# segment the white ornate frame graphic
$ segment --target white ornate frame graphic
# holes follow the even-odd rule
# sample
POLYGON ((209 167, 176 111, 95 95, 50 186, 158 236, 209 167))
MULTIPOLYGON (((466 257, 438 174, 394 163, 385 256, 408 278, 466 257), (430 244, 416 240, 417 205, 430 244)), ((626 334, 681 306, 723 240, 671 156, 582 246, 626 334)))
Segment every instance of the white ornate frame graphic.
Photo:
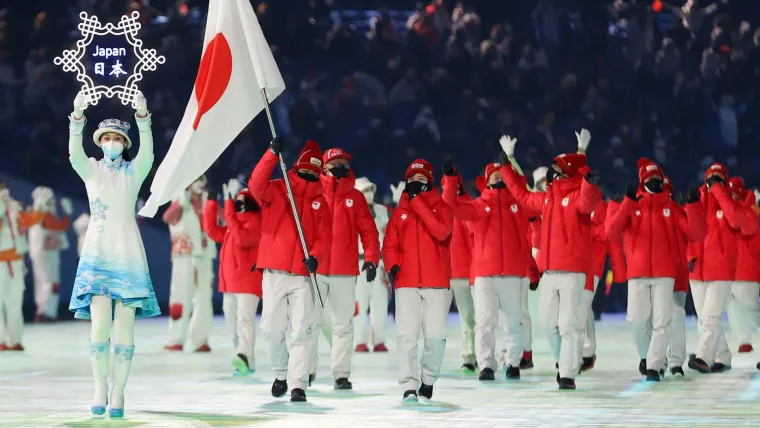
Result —
POLYGON ((83 83, 80 92, 85 98, 88 105, 96 105, 101 97, 111 98, 117 96, 123 105, 134 104, 140 91, 136 84, 143 79, 142 71, 155 71, 158 64, 165 64, 165 57, 157 54, 157 49, 143 49, 143 42, 136 37, 142 25, 138 22, 139 12, 134 11, 129 15, 123 15, 117 25, 109 22, 103 25, 97 16, 89 16, 84 10, 79 16, 82 21, 77 26, 83 37, 76 42, 76 50, 63 50, 61 56, 54 58, 54 64, 62 67, 65 72, 76 72, 76 80, 83 83), (107 35, 124 36, 128 44, 133 47, 134 53, 138 60, 135 64, 132 74, 128 78, 124 85, 107 86, 103 85, 96 85, 92 78, 88 75, 85 66, 81 61, 86 53, 86 49, 96 36, 105 36, 107 35))

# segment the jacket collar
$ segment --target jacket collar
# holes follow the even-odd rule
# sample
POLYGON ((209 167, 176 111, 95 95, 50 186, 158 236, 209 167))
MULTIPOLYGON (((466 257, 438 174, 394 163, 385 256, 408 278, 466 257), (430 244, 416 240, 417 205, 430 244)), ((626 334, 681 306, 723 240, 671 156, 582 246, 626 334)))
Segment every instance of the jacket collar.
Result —
MULTIPOLYGON (((436 188, 434 187, 429 191, 423 192, 418 195, 417 198, 422 198, 429 206, 433 206, 435 204, 441 199, 436 188)), ((408 195, 405 191, 400 198, 398 206, 409 211, 411 207, 408 195)))
POLYGON ((338 180, 337 178, 323 174, 320 175, 320 180, 323 190, 323 194, 327 197, 328 201, 337 196, 347 195, 350 191, 354 189, 356 179, 353 170, 349 170, 349 174, 348 177, 338 180))
POLYGON ((583 176, 579 174, 569 178, 555 179, 551 184, 547 184, 547 193, 551 193, 555 196, 561 196, 563 197, 575 191, 580 189, 583 176))
POLYGON ((323 189, 320 181, 312 182, 307 181, 298 176, 296 170, 291 169, 288 173, 293 193, 296 195, 308 198, 313 198, 319 195, 323 194, 323 189))

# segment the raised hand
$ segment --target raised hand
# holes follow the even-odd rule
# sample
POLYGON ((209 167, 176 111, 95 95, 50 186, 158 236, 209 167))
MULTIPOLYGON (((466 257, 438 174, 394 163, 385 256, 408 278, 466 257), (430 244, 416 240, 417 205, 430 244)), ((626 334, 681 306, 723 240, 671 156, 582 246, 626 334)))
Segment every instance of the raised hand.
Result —
POLYGON ((233 178, 228 181, 227 186, 229 193, 231 199, 235 199, 240 190, 240 182, 235 178, 233 178))
POLYGON ((586 181, 590 184, 595 185, 597 185, 599 181, 599 177, 598 173, 592 171, 588 171, 584 177, 586 181))
POLYGON ((133 106, 136 111, 137 115, 141 117, 146 117, 148 114, 147 101, 145 97, 142 92, 138 92, 133 106))
POLYGON ((591 139, 591 135, 589 131, 583 128, 580 133, 576 132, 575 133, 578 144, 578 148, 580 153, 585 153, 589 145, 591 139))
POLYGON ((395 204, 398 204, 405 189, 405 182, 401 181, 397 186, 392 185, 390 186, 392 193, 392 199, 395 204))
POLYGON ((73 206, 71 200, 68 198, 64 197, 60 199, 60 204, 62 209, 66 216, 71 216, 73 213, 73 206))
POLYGON ((282 138, 280 137, 275 137, 270 143, 270 151, 274 154, 279 156, 282 153, 284 144, 282 138))
POLYGON ((518 140, 510 136, 504 135, 500 137, 499 142, 503 152, 509 157, 513 157, 516 144, 518 140))
POLYGON ((637 185, 629 185, 628 187, 627 185, 625 192, 625 196, 635 202, 639 201, 644 196, 637 195, 638 187, 637 185))
POLYGON ((444 161, 442 171, 443 169, 443 174, 447 176, 453 177, 457 176, 457 172, 452 159, 448 156, 444 161))
POLYGON ((225 200, 228 199, 229 199, 229 189, 227 184, 223 182, 222 187, 222 196, 225 200))
POLYGON ((83 116, 83 112, 87 107, 87 102, 86 98, 83 94, 79 93, 75 98, 73 104, 74 109, 73 113, 75 118, 78 119, 83 116))
POLYGON ((687 194, 685 198, 684 197, 684 202, 687 204, 695 203, 700 201, 700 198, 699 187, 695 185, 690 185, 692 186, 689 186, 687 194))

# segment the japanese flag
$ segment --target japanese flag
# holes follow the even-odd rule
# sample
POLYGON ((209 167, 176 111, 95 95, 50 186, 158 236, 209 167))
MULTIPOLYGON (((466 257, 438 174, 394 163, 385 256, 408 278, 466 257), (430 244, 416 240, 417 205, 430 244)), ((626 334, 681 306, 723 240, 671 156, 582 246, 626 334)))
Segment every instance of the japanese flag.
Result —
POLYGON ((158 168, 150 188, 151 196, 138 214, 145 217, 152 217, 156 214, 158 207, 166 203, 205 172, 252 119, 265 108, 265 101, 260 89, 266 89, 269 100, 273 100, 286 89, 283 80, 249 0, 210 0, 202 57, 192 94, 183 117, 166 156, 158 168))

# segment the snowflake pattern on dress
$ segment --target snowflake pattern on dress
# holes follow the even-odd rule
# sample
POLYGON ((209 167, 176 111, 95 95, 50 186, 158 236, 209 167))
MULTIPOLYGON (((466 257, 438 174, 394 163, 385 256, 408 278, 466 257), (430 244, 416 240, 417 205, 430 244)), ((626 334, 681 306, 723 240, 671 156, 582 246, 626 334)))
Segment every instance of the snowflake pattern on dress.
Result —
POLYGON ((96 198, 90 205, 91 216, 94 221, 102 220, 106 220, 106 213, 109 208, 108 205, 104 204, 100 199, 101 198, 96 198))
POLYGON ((116 171, 127 167, 131 162, 124 162, 122 157, 120 155, 117 159, 113 160, 109 159, 110 158, 105 157, 100 160, 100 163, 104 165, 108 169, 112 171, 116 171))
POLYGON ((133 358, 135 346, 133 345, 114 345, 113 350, 114 348, 114 355, 117 362, 122 361, 131 361, 133 358))
POLYGON ((90 354, 97 359, 101 359, 99 358, 109 350, 110 342, 106 341, 107 342, 94 343, 90 342, 90 354))

